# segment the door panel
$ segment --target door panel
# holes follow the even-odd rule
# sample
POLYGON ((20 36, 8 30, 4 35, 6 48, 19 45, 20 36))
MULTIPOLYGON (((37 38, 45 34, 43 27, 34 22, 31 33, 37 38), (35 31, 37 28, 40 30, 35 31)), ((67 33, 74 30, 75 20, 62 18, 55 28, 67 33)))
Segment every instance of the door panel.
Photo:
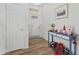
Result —
POLYGON ((5 38, 6 40, 5 36, 6 32, 5 34, 5 4, 0 4, 0 54, 6 53, 5 52, 5 38))
POLYGON ((27 42, 27 38, 25 37, 27 37, 26 28, 25 24, 26 16, 25 8, 23 6, 15 4, 7 4, 7 51, 17 50, 18 49, 27 48, 27 45, 25 45, 29 42, 27 42))
POLYGON ((40 12, 41 14, 40 9, 42 9, 38 6, 34 6, 30 5, 29 7, 32 9, 37 9, 39 11, 29 10, 29 34, 30 32, 29 36, 32 37, 40 37, 40 30, 41 20, 41 16, 40 12), (35 19, 34 16, 37 16, 35 19), (33 17, 32 18, 32 16, 33 16, 33 17))

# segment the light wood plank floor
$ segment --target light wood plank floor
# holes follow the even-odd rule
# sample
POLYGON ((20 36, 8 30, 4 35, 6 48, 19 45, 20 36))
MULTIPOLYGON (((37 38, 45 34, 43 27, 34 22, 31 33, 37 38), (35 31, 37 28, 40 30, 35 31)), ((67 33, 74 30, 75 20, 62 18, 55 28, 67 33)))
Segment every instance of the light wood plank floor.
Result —
POLYGON ((30 39, 29 44, 29 48, 27 49, 22 49, 14 51, 9 52, 4 55, 51 55, 53 52, 53 50, 48 47, 48 42, 46 40, 42 39, 30 39))

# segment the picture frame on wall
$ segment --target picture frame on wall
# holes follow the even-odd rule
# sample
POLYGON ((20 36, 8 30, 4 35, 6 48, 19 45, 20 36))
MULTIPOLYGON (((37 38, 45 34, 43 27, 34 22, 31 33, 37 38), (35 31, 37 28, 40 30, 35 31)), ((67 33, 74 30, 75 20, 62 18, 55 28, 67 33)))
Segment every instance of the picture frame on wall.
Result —
POLYGON ((69 17, 68 16, 68 4, 65 4, 61 6, 57 8, 56 9, 55 11, 56 15, 56 19, 65 18, 69 17))

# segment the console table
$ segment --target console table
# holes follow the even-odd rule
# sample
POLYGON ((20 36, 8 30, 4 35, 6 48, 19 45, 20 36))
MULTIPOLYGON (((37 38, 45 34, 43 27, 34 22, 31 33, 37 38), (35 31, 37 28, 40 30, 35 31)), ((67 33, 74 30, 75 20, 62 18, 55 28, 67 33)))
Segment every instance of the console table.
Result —
MULTIPOLYGON (((49 44, 49 43, 55 41, 54 37, 60 38, 57 40, 63 39, 61 40, 66 40, 69 44, 68 43, 69 47, 66 48, 68 48, 70 52, 68 53, 71 55, 76 55, 76 48, 77 50, 76 43, 76 39, 77 35, 71 36, 72 35, 67 35, 57 32, 52 32, 48 31, 48 46, 49 44)), ((63 43, 64 45, 64 42, 63 43)))

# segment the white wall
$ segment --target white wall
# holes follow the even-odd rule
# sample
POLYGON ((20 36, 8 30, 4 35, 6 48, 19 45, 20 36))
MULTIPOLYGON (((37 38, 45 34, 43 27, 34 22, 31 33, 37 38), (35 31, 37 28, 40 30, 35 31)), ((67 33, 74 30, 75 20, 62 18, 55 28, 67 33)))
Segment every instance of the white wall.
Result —
POLYGON ((55 20, 55 15, 54 17, 55 13, 54 15, 55 11, 54 13, 55 9, 54 11, 55 5, 56 4, 43 4, 42 19, 42 27, 43 39, 44 37, 47 41, 48 39, 48 31, 50 28, 50 26, 51 22, 55 20))
MULTIPOLYGON (((61 29, 65 23, 65 25, 67 25, 71 26, 69 25, 73 26, 74 24, 75 28, 75 32, 78 34, 79 34, 79 25, 78 27, 79 23, 79 4, 75 3, 77 4, 69 4, 69 9, 68 7, 69 12, 68 10, 69 17, 67 18, 59 19, 55 19, 55 8, 59 7, 60 6, 64 4, 59 4, 53 3, 55 4, 43 4, 43 37, 48 40, 48 30, 50 29, 50 25, 53 21, 54 22, 56 23, 56 27, 57 29, 61 29)), ((79 52, 76 53, 79 54, 79 52)), ((79 41, 79 38, 78 39, 79 41)), ((78 42, 78 44, 79 44, 79 43, 78 42)), ((79 48, 78 49, 79 51, 79 48)), ((79 37, 79 36, 78 36, 78 37, 79 37)))

